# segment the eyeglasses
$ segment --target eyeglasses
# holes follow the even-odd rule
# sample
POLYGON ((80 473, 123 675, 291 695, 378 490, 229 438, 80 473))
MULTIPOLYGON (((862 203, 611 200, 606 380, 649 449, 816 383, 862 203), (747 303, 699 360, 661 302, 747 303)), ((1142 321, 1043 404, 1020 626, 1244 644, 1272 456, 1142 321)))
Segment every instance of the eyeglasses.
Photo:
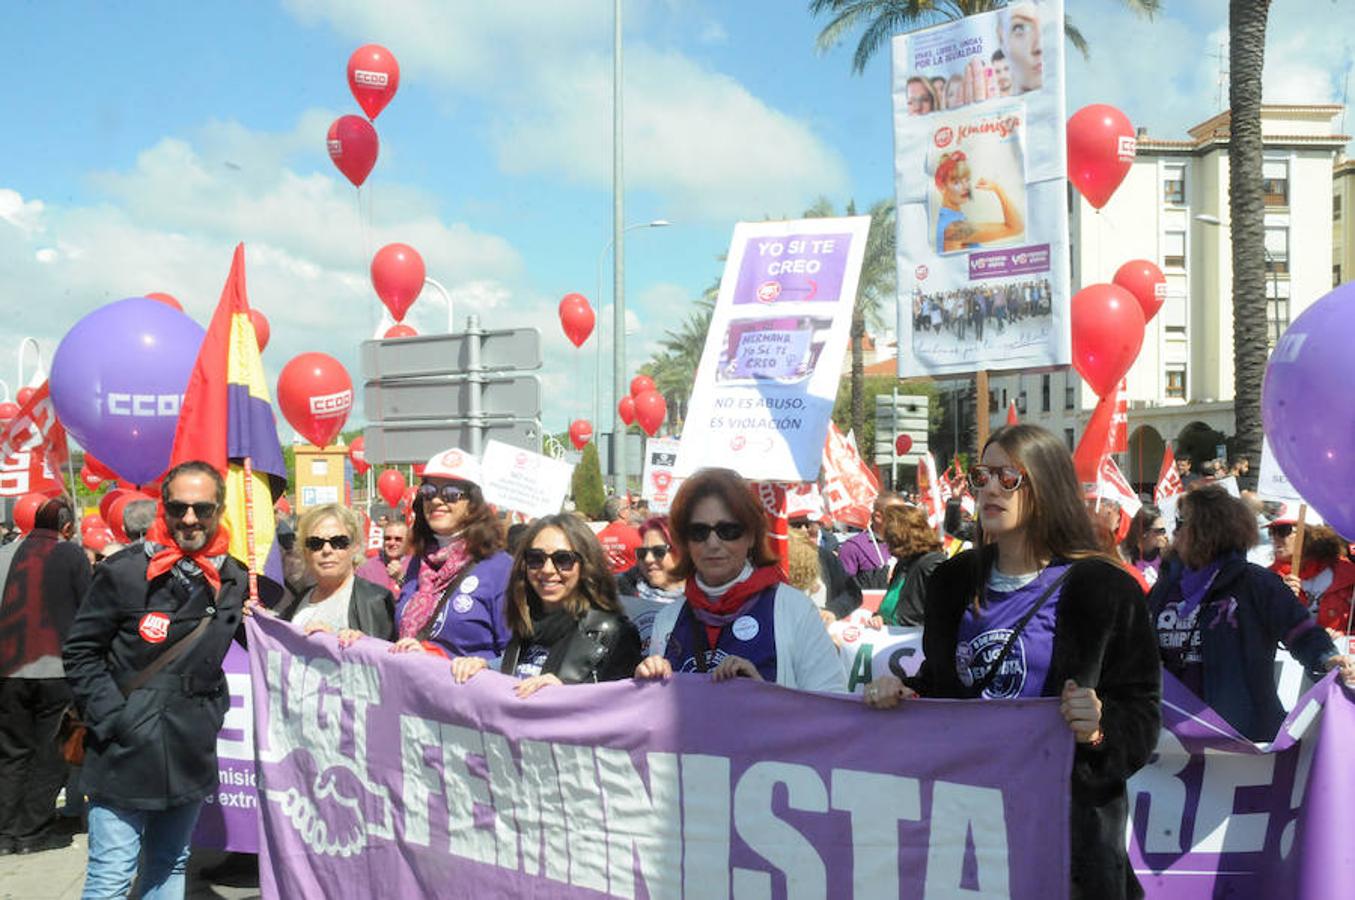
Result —
POLYGON ((802 530, 811 530, 815 525, 815 523, 807 519, 805 520, 793 520, 789 522, 789 527, 802 530))
POLYGON ((178 519, 184 517, 191 507, 197 519, 202 520, 208 519, 214 516, 218 508, 216 503, 207 501, 191 503, 173 500, 164 501, 164 512, 170 517, 178 519))
POLYGON ((383 544, 402 544, 405 540, 403 536, 392 536, 383 538, 383 544))
POLYGON ((542 569, 549 558, 555 569, 562 574, 572 571, 581 559, 578 553, 566 550, 558 550, 550 553, 536 548, 530 548, 523 552, 523 558, 527 569, 535 571, 542 569))
POLYGON ((644 563, 647 557, 652 554, 653 558, 656 563, 661 563, 671 548, 666 544, 657 544, 659 545, 643 546, 637 547, 635 551, 637 562, 644 563))
POLYGON ((439 496, 445 503, 454 504, 469 497, 469 490, 460 486, 452 484, 439 485, 429 482, 423 482, 418 489, 418 496, 425 501, 431 501, 439 496))
POLYGON ((699 544, 707 541, 712 532, 723 542, 737 541, 745 535, 747 530, 742 524, 735 522, 723 521, 713 524, 692 522, 688 525, 684 532, 686 538, 689 542, 699 544))
POLYGON ((1268 527, 1269 533, 1274 537, 1284 538, 1292 534, 1295 528, 1292 524, 1273 524, 1268 527))
POLYGON ((341 534, 329 537, 313 536, 308 537, 305 542, 306 549, 312 552, 319 552, 327 544, 337 551, 345 551, 350 547, 352 540, 349 535, 341 534))
POLYGON ((1013 466, 995 466, 977 465, 970 468, 969 473, 969 480, 975 487, 982 488, 988 485, 991 478, 996 477, 999 485, 1004 491, 1011 492, 1016 490, 1024 483, 1025 473, 1021 470, 1013 466))
POLYGON ((1165 536, 1168 530, 1164 527, 1148 528, 1147 533, 1154 536, 1165 536))

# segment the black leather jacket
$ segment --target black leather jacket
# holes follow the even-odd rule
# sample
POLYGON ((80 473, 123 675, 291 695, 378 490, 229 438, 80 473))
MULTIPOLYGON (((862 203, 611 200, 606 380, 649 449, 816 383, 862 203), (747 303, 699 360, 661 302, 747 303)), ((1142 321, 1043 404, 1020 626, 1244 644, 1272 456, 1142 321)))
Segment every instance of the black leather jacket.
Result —
MULTIPOLYGON (((637 629, 624 614, 592 609, 580 620, 576 629, 561 641, 565 646, 552 648, 541 674, 555 674, 564 684, 572 684, 609 681, 631 677, 642 658, 640 637, 637 629)), ((521 639, 514 635, 505 651, 499 671, 512 675, 516 669, 521 648, 521 639)))

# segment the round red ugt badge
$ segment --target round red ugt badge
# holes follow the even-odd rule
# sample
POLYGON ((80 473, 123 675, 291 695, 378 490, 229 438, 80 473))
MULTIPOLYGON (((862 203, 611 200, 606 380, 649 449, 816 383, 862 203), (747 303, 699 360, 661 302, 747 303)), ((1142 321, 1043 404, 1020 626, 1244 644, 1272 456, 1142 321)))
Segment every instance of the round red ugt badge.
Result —
POLYGON ((166 639, 171 618, 163 612, 149 612, 141 618, 138 630, 142 639, 150 643, 161 643, 166 639))

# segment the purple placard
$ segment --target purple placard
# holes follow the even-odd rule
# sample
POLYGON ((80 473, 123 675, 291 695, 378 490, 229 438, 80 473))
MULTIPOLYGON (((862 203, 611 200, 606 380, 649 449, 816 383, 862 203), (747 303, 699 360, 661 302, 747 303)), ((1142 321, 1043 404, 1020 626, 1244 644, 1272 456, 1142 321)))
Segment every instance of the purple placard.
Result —
POLYGON ((549 687, 525 701, 515 698, 512 679, 487 671, 461 687, 453 683, 445 659, 390 654, 386 643, 364 639, 343 652, 329 636, 306 638, 286 623, 257 617, 248 623, 259 760, 263 784, 261 886, 265 897, 358 896, 657 896, 722 897, 756 894, 823 896, 942 896, 964 891, 1021 898, 1066 898, 1071 737, 1052 698, 982 705, 920 700, 894 712, 867 711, 855 697, 810 694, 743 680, 718 685, 697 675, 661 682, 549 687))
POLYGON ((250 685, 248 652, 233 642, 223 662, 232 704, 217 740, 219 785, 217 791, 205 800, 193 837, 193 846, 201 848, 257 853, 259 848, 258 805, 254 760, 252 695, 250 685))
POLYGON ((1041 244, 1016 248, 971 252, 968 257, 969 277, 971 281, 991 278, 1010 277, 1034 273, 1042 273, 1050 271, 1050 244, 1041 244))
POLYGON ((781 236, 760 236, 749 238, 746 244, 733 299, 734 306, 757 303, 771 305, 805 301, 835 303, 839 300, 851 243, 851 234, 810 233, 781 236))

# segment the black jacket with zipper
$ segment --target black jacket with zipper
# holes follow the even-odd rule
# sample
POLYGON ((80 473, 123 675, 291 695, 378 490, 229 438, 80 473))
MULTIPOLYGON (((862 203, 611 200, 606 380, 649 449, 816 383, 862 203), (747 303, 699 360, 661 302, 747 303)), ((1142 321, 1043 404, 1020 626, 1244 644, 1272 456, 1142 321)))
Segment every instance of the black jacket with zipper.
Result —
MULTIPOLYGON (((642 658, 639 631, 624 614, 591 609, 580 619, 576 628, 560 640, 566 643, 563 648, 553 647, 541 674, 554 674, 565 684, 613 681, 631 677, 642 658)), ((499 671, 510 675, 514 674, 522 646, 522 640, 514 635, 506 649, 499 671)))
POLYGON ((216 737, 231 702, 221 665, 232 641, 242 632, 242 605, 248 594, 248 575, 243 566, 228 556, 220 569, 222 584, 215 596, 204 578, 195 579, 191 589, 170 572, 146 581, 147 557, 140 543, 111 556, 98 568, 62 648, 65 671, 87 731, 82 785, 91 798, 116 807, 159 811, 203 799, 217 788, 216 737), (120 689, 190 631, 205 617, 211 622, 189 649, 126 698, 120 689), (142 636, 146 616, 155 611, 170 618, 166 637, 157 643, 142 636))

